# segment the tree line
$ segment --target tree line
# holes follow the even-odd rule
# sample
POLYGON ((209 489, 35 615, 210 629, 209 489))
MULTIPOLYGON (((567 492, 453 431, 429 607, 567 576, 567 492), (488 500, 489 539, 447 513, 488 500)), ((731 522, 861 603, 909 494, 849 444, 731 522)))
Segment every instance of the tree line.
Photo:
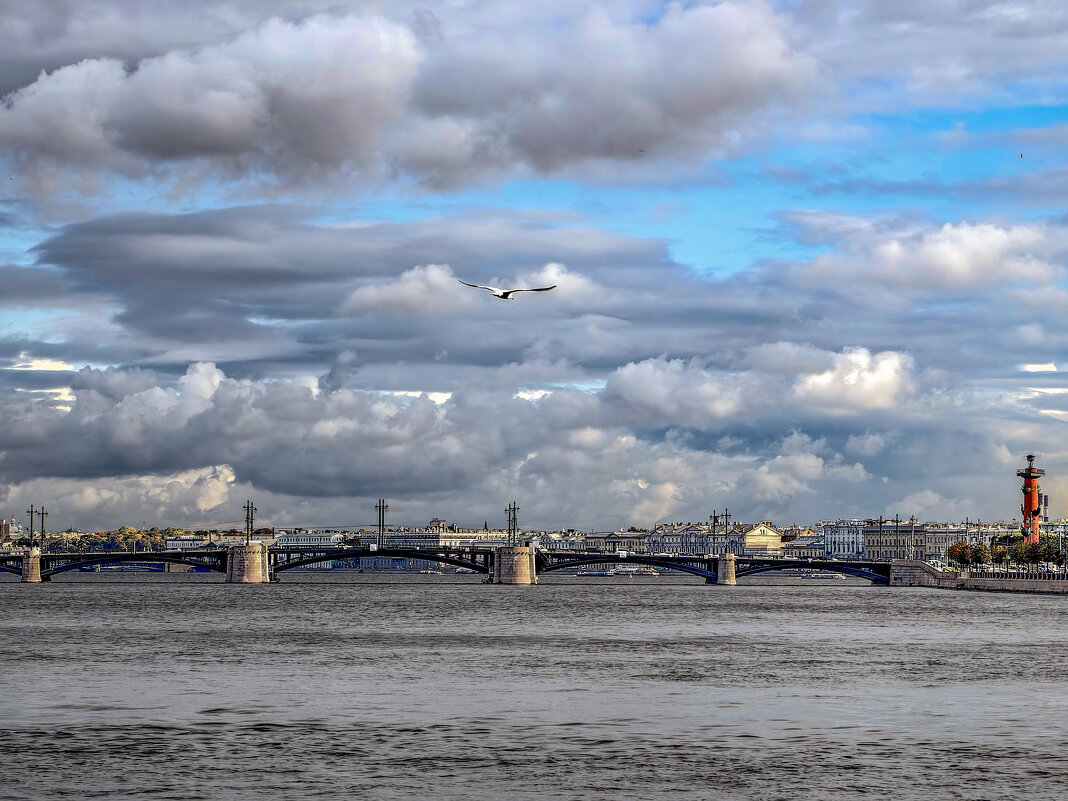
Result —
POLYGON ((953 543, 947 550, 947 556, 953 562, 962 566, 992 564, 1000 566, 1010 564, 1033 566, 1039 563, 1051 562, 1059 566, 1065 565, 1065 557, 1056 538, 1049 536, 1043 536, 1038 543, 1025 543, 1022 537, 1014 540, 1000 539, 990 548, 983 544, 971 544, 961 541, 953 543))
MULTIPOLYGON (((170 527, 162 529, 157 527, 140 530, 128 525, 114 530, 82 534, 76 537, 47 533, 43 545, 44 549, 53 552, 94 551, 140 551, 165 550, 167 538, 193 535, 205 537, 222 533, 217 530, 192 530, 170 527)), ((40 545, 40 534, 31 539, 28 535, 11 540, 15 547, 27 547, 31 545, 40 545)), ((259 529, 255 534, 270 533, 272 529, 259 529)), ((224 533, 239 534, 236 528, 224 533)))

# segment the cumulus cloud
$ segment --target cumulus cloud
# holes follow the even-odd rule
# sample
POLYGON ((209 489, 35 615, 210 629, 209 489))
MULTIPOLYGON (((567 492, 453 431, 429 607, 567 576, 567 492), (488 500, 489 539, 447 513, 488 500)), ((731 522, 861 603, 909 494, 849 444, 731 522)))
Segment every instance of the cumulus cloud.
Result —
POLYGON ((67 478, 32 479, 8 487, 8 501, 14 506, 27 505, 47 496, 50 521, 51 526, 81 530, 91 521, 116 527, 125 523, 139 527, 144 523, 166 527, 180 520, 188 523, 229 521, 240 501, 236 498, 234 472, 226 465, 188 470, 173 474, 117 477, 96 477, 90 480, 67 478), (101 511, 108 509, 116 510, 110 517, 101 516, 101 511))
POLYGON ((717 419, 733 416, 740 410, 744 401, 744 388, 739 382, 721 378, 714 373, 695 364, 660 358, 625 365, 608 378, 605 391, 608 395, 641 415, 656 419, 670 419, 697 425, 705 425, 717 419))
POLYGON ((981 289, 999 285, 1018 284, 1049 286, 1063 273, 1062 269, 1048 259, 1065 245, 1062 233, 1039 224, 1004 227, 988 223, 947 223, 937 228, 922 226, 903 227, 875 226, 870 221, 851 218, 805 215, 792 218, 810 229, 823 228, 823 236, 832 237, 842 248, 796 268, 795 275, 806 283, 871 283, 894 290, 936 292, 981 289))
POLYGON ((0 110, 0 140, 7 155, 36 191, 57 191, 67 166, 77 166, 81 180, 99 168, 134 178, 174 177, 183 164, 182 181, 192 180, 198 167, 211 165, 213 176, 298 184, 339 174, 349 180, 379 180, 395 174, 430 184, 456 184, 491 171, 506 173, 518 169, 550 174, 570 166, 644 162, 654 155, 694 158, 737 141, 744 120, 803 95, 816 73, 811 61, 788 46, 783 21, 762 4, 729 2, 710 7, 669 6, 657 21, 631 21, 590 9, 577 9, 571 25, 538 30, 519 14, 513 24, 493 33, 465 27, 456 37, 413 34, 410 21, 379 16, 312 16, 292 22, 273 17, 227 40, 143 58, 131 68, 118 57, 89 58, 55 69, 9 95, 0 110))
POLYGON ((823 438, 815 438, 801 431, 793 430, 778 443, 778 453, 755 468, 746 471, 741 485, 752 489, 755 495, 763 501, 772 504, 781 504, 800 494, 812 494, 816 492, 814 485, 823 481, 855 483, 865 481, 871 477, 860 463, 846 464, 840 454, 831 453, 827 441, 823 438))
POLYGON ((883 450, 893 438, 892 435, 875 432, 866 432, 862 434, 850 434, 846 442, 846 450, 865 456, 874 456, 883 450))
MULTIPOLYGON (((802 425, 793 409, 772 403, 756 410, 743 403, 729 416, 711 422, 695 418, 695 407, 658 400, 636 417, 617 392, 558 387, 542 394, 467 388, 436 398, 429 392, 367 392, 304 379, 256 380, 229 377, 214 364, 195 364, 175 380, 141 371, 83 369, 73 373, 73 398, 67 413, 15 393, 0 398, 6 424, 0 432, 0 484, 10 497, 46 496, 80 525, 106 525, 155 516, 173 523, 230 520, 243 498, 255 497, 263 515, 276 523, 368 520, 375 498, 388 497, 400 520, 418 524, 435 515, 472 524, 491 512, 472 508, 470 498, 520 498, 527 526, 649 524, 662 519, 705 519, 711 506, 736 504, 740 495, 756 501, 751 517, 828 514, 827 497, 838 499, 832 514, 867 514, 864 488, 873 476, 863 464, 843 457, 844 450, 881 459, 880 471, 916 492, 946 478, 930 451, 952 450, 969 464, 986 464, 994 457, 974 448, 981 439, 968 427, 947 430, 945 420, 903 432, 893 451, 881 448, 865 417, 844 426, 838 414, 808 415, 802 425), (695 432, 713 425, 730 434, 709 439, 695 432), (650 423, 668 430, 662 436, 648 431, 650 423)), ((644 367, 673 376, 684 402, 691 372, 706 378, 702 369, 655 360, 644 367)), ((986 496, 957 492, 962 504, 990 504, 986 496)), ((903 500, 918 515, 926 502, 919 496, 903 500)))
POLYGON ((669 419, 700 427, 716 426, 719 420, 732 418, 744 412, 756 420, 774 411, 787 393, 801 406, 827 414, 854 414, 858 412, 894 408, 913 392, 912 372, 913 362, 909 355, 890 351, 874 354, 865 348, 847 348, 840 352, 823 352, 807 346, 783 347, 784 342, 758 349, 749 370, 712 371, 695 362, 658 358, 625 365, 610 375, 606 385, 606 394, 646 420, 669 419), (800 352, 807 358, 795 361, 791 370, 784 361, 768 354, 800 352))
POLYGON ((471 304, 470 293, 463 288, 448 265, 426 265, 413 268, 401 274, 397 280, 383 284, 369 284, 354 290, 342 305, 342 312, 355 312, 384 309, 411 314, 456 314, 467 310, 471 304))
POLYGON ((823 372, 805 376, 794 386, 794 394, 803 403, 831 412, 847 413, 862 410, 892 408, 911 391, 912 358, 905 354, 890 352, 871 354, 867 348, 852 348, 834 356, 834 367, 823 372))
POLYGON ((273 19, 227 43, 190 52, 178 51, 141 61, 132 72, 115 59, 90 59, 56 70, 10 96, 0 114, 0 130, 9 153, 34 181, 54 180, 56 169, 68 163, 84 167, 103 166, 133 177, 149 177, 157 164, 205 157, 235 177, 262 170, 293 181, 302 175, 344 165, 357 172, 374 167, 378 138, 402 114, 405 91, 422 60, 415 38, 406 28, 375 17, 336 20, 320 17, 293 24, 273 19))
POLYGON ((920 522, 927 520, 940 522, 961 521, 974 510, 974 505, 957 499, 947 498, 930 489, 924 489, 909 495, 886 507, 886 515, 897 515, 903 519, 905 515, 916 518, 920 522))

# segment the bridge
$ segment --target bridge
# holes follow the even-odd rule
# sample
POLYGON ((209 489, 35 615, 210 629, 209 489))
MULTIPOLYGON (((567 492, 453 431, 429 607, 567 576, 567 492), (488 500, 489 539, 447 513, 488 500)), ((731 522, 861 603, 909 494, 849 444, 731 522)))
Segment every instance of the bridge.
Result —
POLYGON ((891 584, 891 563, 867 561, 842 561, 823 559, 782 559, 737 555, 703 556, 640 554, 631 552, 549 551, 528 547, 378 547, 368 544, 348 544, 337 547, 267 547, 257 542, 241 546, 163 551, 40 552, 35 548, 26 554, 0 554, 0 571, 20 575, 24 582, 50 581, 53 575, 100 565, 149 562, 185 565, 222 573, 230 583, 260 583, 275 580, 280 572, 326 562, 380 558, 402 558, 444 564, 487 575, 490 583, 535 584, 539 575, 592 565, 635 565, 680 572, 701 577, 709 584, 734 584, 739 577, 779 571, 825 571, 862 578, 877 584, 891 584))
POLYGON ((862 578, 877 584, 890 584, 891 563, 867 561, 841 561, 830 559, 791 559, 730 555, 722 556, 649 555, 629 552, 612 554, 597 552, 538 551, 535 556, 537 574, 596 564, 638 565, 682 572, 703 577, 707 583, 735 583, 729 579, 764 573, 783 571, 824 571, 862 578), (730 562, 734 568, 725 568, 724 562, 730 562))

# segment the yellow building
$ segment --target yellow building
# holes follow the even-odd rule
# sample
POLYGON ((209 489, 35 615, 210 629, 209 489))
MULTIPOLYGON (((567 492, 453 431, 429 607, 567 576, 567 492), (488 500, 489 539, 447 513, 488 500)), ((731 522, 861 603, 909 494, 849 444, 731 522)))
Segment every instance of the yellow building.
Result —
POLYGON ((782 542, 782 532, 775 528, 770 521, 762 521, 754 525, 750 524, 740 524, 734 527, 732 534, 742 555, 760 556, 767 555, 777 555, 781 552, 782 542))

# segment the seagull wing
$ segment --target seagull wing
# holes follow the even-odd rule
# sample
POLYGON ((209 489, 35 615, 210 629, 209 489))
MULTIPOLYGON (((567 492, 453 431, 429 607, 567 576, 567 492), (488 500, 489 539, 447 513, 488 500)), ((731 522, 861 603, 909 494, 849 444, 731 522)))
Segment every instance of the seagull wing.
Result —
POLYGON ((552 286, 540 288, 527 288, 511 289, 507 291, 510 293, 525 291, 538 292, 542 292, 549 291, 555 289, 558 285, 552 285, 552 286))
POLYGON ((484 285, 478 285, 469 283, 458 279, 460 283, 470 287, 484 289, 492 293, 496 294, 501 292, 500 288, 484 285))

